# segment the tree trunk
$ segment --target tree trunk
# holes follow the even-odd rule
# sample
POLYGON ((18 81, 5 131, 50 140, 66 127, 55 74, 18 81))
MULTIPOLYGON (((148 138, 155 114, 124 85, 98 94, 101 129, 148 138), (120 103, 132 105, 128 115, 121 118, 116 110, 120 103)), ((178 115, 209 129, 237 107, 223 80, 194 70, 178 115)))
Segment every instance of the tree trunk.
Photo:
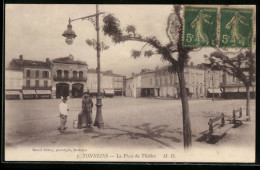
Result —
POLYGON ((184 148, 186 148, 190 147, 192 143, 191 138, 191 129, 190 118, 189 111, 188 98, 187 93, 185 80, 184 75, 184 66, 183 68, 179 68, 178 66, 177 70, 179 81, 180 93, 182 104, 183 123, 183 134, 184 144, 184 148))
POLYGON ((246 104, 246 116, 248 116, 249 117, 248 120, 250 120, 250 89, 249 90, 250 86, 248 85, 246 85, 246 91, 247 95, 246 104))

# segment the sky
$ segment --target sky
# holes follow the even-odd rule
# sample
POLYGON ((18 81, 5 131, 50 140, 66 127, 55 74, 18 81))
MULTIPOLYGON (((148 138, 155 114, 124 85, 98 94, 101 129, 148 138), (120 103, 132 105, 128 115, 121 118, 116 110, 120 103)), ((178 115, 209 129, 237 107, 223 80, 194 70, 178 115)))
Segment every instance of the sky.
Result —
MULTIPOLYGON (((96 32, 92 23, 87 20, 80 20, 72 22, 72 28, 75 32, 77 36, 72 45, 67 45, 62 34, 67 28, 69 18, 73 19, 95 14, 96 5, 75 5, 71 4, 67 5, 57 4, 7 4, 5 10, 5 64, 7 65, 12 59, 17 58, 22 54, 24 59, 43 61, 47 58, 51 59, 73 55, 75 60, 83 61, 87 63, 89 68, 96 68, 97 64, 96 52, 94 48, 87 45, 85 41, 88 39, 96 39, 96 32)), ((99 5, 99 11, 107 14, 111 13, 120 20, 121 27, 124 28, 128 25, 134 25, 138 33, 143 36, 156 36, 163 44, 167 44, 169 40, 166 33, 167 21, 168 17, 172 11, 173 5, 99 5)), ((154 56, 150 58, 141 57, 137 59, 131 58, 131 49, 140 49, 145 44, 138 42, 127 42, 115 45, 111 40, 111 38, 104 35, 101 28, 100 35, 100 40, 110 47, 109 49, 101 52, 101 71, 112 70, 114 73, 129 76, 134 72, 139 73, 144 68, 153 69, 157 66, 161 67, 170 63, 161 61, 161 56, 154 56)), ((191 62, 197 64, 204 62, 203 55, 213 53, 213 48, 204 48, 197 52, 190 52, 191 62)), ((103 23, 102 20, 103 16, 101 14, 100 21, 100 26, 102 27, 103 23)))

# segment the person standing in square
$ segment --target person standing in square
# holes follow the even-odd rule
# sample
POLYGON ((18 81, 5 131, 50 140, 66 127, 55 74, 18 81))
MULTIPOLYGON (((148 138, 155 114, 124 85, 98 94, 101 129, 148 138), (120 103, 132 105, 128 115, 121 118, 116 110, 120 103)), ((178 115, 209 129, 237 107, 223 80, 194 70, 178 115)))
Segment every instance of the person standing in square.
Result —
POLYGON ((92 113, 93 103, 92 98, 89 96, 89 92, 85 92, 84 95, 82 102, 82 106, 83 114, 86 115, 86 119, 87 127, 91 127, 92 123, 93 123, 92 118, 92 113))
POLYGON ((65 125, 66 125, 68 115, 68 111, 69 111, 68 107, 66 103, 67 102, 67 98, 65 97, 61 97, 62 101, 59 105, 60 117, 60 127, 57 129, 61 132, 59 133, 63 133, 66 129, 65 125))

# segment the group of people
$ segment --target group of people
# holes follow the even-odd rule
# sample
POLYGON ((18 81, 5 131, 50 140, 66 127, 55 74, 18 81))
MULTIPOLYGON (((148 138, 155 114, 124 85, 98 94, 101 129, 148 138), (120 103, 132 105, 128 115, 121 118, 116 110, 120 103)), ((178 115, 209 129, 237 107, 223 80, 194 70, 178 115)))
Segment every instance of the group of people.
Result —
MULTIPOLYGON (((82 111, 79 113, 78 117, 78 121, 77 128, 81 129, 82 128, 82 124, 85 123, 88 128, 91 128, 92 124, 93 124, 92 115, 93 102, 91 96, 89 96, 89 92, 84 92, 82 102, 82 111)), ((67 101, 67 97, 61 97, 62 101, 59 105, 59 109, 60 113, 59 112, 60 122, 60 127, 58 127, 59 132, 62 133, 66 130, 66 127, 65 127, 67 120, 69 110, 68 108, 67 101)))

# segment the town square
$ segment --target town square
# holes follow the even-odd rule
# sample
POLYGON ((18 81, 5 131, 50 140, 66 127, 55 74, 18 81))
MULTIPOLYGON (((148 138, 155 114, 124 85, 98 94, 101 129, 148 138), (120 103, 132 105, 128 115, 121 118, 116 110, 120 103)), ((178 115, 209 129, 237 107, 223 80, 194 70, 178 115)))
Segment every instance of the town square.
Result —
MULTIPOLYGON (((96 127, 93 127, 93 132, 89 132, 85 129, 78 129, 73 125, 73 121, 77 120, 77 116, 81 109, 81 99, 68 99, 68 105, 70 109, 70 115, 68 116, 67 131, 65 134, 60 134, 57 129, 59 123, 58 110, 57 106, 60 102, 60 99, 46 100, 6 101, 6 119, 15 120, 6 122, 6 131, 5 135, 7 147, 16 146, 33 146, 38 147, 42 144, 49 146, 61 145, 70 146, 75 145, 74 139, 77 138, 77 144, 80 143, 85 146, 94 146, 125 147, 172 148, 182 148, 181 112, 180 108, 181 104, 179 100, 149 99, 137 99, 126 97, 117 97, 113 98, 104 98, 103 115, 105 122, 105 130, 100 130, 96 127), (38 107, 29 107, 33 104, 38 107)), ((234 108, 238 108, 246 102, 243 100, 219 100, 215 101, 203 100, 190 100, 192 125, 194 127, 193 134, 194 146, 213 145, 206 142, 202 142, 196 141, 208 127, 208 121, 210 117, 213 117, 223 112, 228 116, 232 117, 232 112, 234 108), (206 107, 196 107, 199 105, 206 107), (214 107, 218 104, 218 108, 214 107)), ((252 121, 245 123, 239 127, 229 129, 226 136, 215 144, 222 146, 229 145, 244 147, 254 144, 254 138, 255 118, 252 116, 252 121), (248 143, 243 143, 243 140, 253 141, 248 143), (246 135, 243 139, 240 135, 246 135)), ((251 101, 252 108, 251 112, 254 113, 255 109, 255 100, 251 101)), ((241 108, 245 111, 245 106, 241 108)), ((94 114, 97 109, 93 109, 94 114)))
POLYGON ((204 5, 97 5, 6 4, 6 11, 4 97, 4 128, 5 156, 8 161, 60 161, 147 162, 254 162, 255 155, 256 97, 256 62, 255 45, 256 41, 255 24, 255 6, 251 5, 238 6, 204 5), (21 29, 17 30, 17 24, 21 29))

